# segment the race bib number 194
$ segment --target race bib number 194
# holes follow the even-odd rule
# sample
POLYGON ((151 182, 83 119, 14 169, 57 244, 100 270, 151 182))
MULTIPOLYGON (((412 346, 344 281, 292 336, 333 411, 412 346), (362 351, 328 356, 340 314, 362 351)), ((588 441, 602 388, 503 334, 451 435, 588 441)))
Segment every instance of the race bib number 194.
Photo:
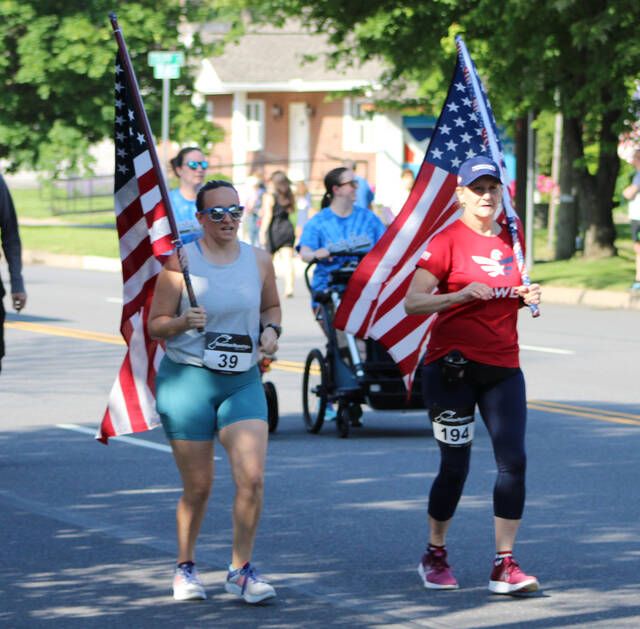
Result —
POLYGON ((451 446, 463 446, 472 442, 474 434, 474 418, 473 414, 468 416, 460 417, 453 411, 445 410, 438 415, 432 418, 432 422, 433 434, 436 440, 451 446))
POLYGON ((238 373, 246 371, 251 367, 251 360, 253 352, 252 339, 247 335, 230 334, 230 333, 207 332, 205 336, 205 346, 203 360, 205 366, 215 371, 230 373, 238 373))

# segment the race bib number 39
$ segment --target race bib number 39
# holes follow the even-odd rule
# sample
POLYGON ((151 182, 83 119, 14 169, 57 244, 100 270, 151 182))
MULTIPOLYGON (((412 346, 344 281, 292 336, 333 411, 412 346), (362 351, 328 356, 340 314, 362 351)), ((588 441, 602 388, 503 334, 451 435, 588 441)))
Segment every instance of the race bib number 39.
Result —
POLYGON ((463 446, 469 444, 473 440, 474 432, 474 418, 473 414, 459 418, 454 411, 445 410, 436 416, 432 418, 433 433, 436 440, 451 446, 463 446))
POLYGON ((248 335, 212 332, 207 332, 205 336, 205 346, 203 360, 205 366, 215 371, 230 373, 240 373, 248 370, 251 366, 251 361, 253 353, 253 347, 251 339, 248 335))

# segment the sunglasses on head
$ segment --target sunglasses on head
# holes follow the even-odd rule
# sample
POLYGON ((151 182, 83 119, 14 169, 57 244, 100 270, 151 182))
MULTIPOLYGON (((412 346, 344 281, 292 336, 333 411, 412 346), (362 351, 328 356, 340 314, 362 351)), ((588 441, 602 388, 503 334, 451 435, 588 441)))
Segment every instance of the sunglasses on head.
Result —
POLYGON ((234 205, 226 207, 217 206, 205 209, 200 212, 203 214, 207 214, 210 221, 217 223, 222 221, 225 215, 229 214, 233 220, 238 221, 240 220, 243 214, 244 206, 234 205))
POLYGON ((204 160, 200 161, 194 160, 190 160, 186 162, 186 166, 193 170, 197 170, 200 166, 203 170, 207 170, 208 166, 208 161, 204 160))

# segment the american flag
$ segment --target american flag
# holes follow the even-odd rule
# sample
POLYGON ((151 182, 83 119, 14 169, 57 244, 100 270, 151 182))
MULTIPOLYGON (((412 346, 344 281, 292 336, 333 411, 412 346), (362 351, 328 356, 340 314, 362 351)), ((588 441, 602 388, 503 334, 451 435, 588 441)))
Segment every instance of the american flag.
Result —
POLYGON ((173 249, 171 229, 159 187, 159 174, 153 168, 150 150, 155 150, 138 118, 132 95, 133 89, 125 75, 121 54, 117 54, 115 70, 115 165, 114 201, 123 277, 123 306, 120 330, 128 348, 124 360, 110 394, 108 405, 96 438, 106 444, 110 437, 148 430, 160 424, 155 405, 155 380, 156 370, 163 353, 162 347, 149 337, 146 326, 149 309, 157 276, 162 267, 163 255, 173 249))
MULTIPOLYGON (((504 185, 503 207, 512 236, 517 239, 517 220, 507 189, 508 178, 494 116, 484 88, 462 39, 457 37, 457 61, 454 74, 443 109, 439 117, 413 188, 401 211, 377 244, 362 261, 350 280, 334 320, 335 326, 363 338, 369 337, 378 340, 397 363, 407 388, 411 388, 414 372, 426 350, 430 330, 436 315, 405 315, 403 302, 418 260, 434 235, 459 218, 461 212, 455 194, 458 167, 466 160, 477 155, 485 154, 499 164, 504 185)), ((514 242, 514 250, 520 270, 524 272, 524 261, 519 243, 514 242)))

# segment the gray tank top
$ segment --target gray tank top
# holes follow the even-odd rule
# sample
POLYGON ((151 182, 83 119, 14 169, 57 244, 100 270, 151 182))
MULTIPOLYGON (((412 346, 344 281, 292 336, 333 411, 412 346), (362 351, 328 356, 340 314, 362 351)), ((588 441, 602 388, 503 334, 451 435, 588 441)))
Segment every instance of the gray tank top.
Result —
MULTIPOLYGON (((255 253, 252 246, 240 241, 240 253, 235 261, 226 265, 213 264, 202 255, 199 241, 186 244, 184 248, 188 260, 191 279, 198 304, 204 308, 207 314, 207 322, 204 334, 193 329, 170 338, 166 341, 166 355, 175 362, 198 366, 204 366, 205 338, 207 342, 207 366, 226 372, 243 371, 257 363, 262 283, 255 253), (215 358, 215 365, 210 362, 215 358)), ((189 308, 188 294, 183 290, 178 315, 189 308)))

